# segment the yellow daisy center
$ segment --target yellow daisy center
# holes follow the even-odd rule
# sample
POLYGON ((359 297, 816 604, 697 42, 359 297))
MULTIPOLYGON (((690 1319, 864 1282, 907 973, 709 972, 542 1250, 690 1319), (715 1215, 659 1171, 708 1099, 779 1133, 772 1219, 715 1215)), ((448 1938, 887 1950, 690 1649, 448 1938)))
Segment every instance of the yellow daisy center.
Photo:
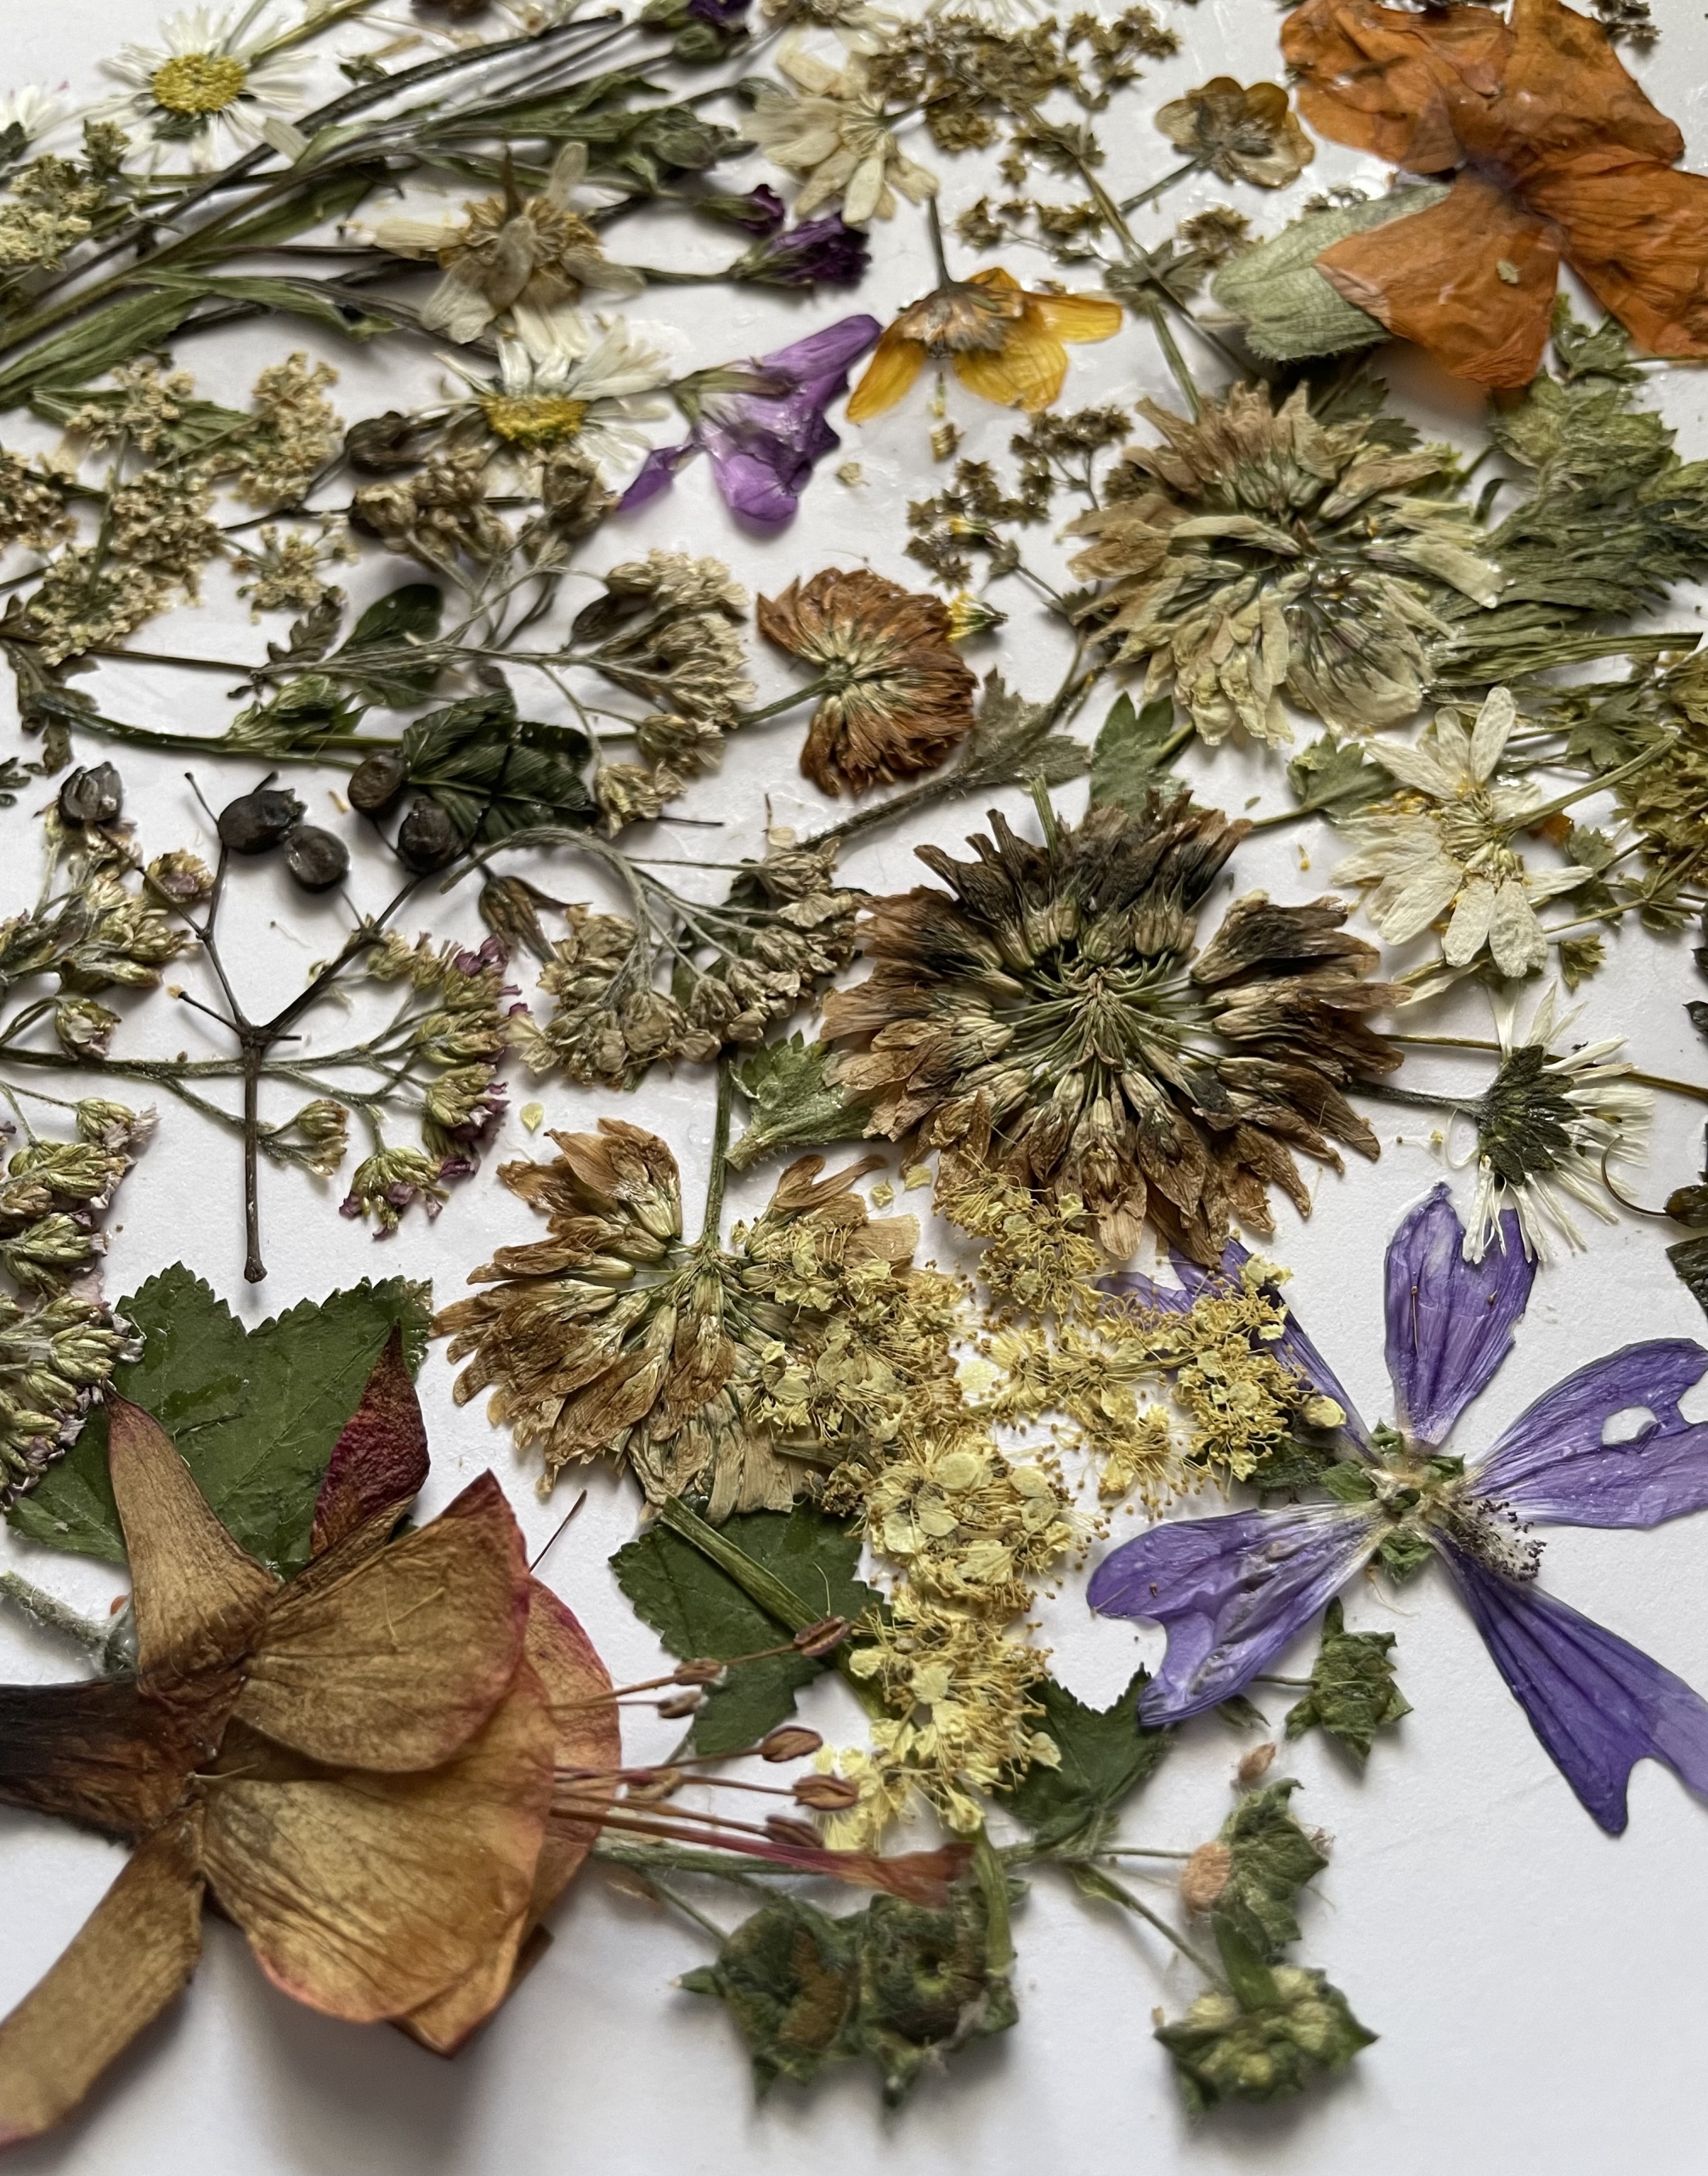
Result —
POLYGON ((587 413, 587 402, 563 395, 516 395, 495 394, 481 397, 478 405, 494 436, 508 443, 535 447, 561 444, 580 435, 587 413))
POLYGON ((194 53, 175 56, 164 63, 151 76, 150 91, 156 105, 169 112, 189 117, 222 113, 243 94, 249 74, 245 62, 233 56, 215 53, 194 53))

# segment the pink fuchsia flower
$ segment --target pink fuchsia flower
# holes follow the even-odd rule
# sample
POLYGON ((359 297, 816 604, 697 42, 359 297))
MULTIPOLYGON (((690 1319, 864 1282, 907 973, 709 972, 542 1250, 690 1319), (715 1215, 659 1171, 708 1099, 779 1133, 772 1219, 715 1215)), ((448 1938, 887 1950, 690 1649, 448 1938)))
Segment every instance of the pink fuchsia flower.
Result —
MULTIPOLYGON (((1648 1527, 1708 1506, 1708 1425, 1686 1421, 1678 1402, 1708 1369, 1708 1349, 1685 1339, 1644 1341, 1586 1364, 1537 1400, 1471 1462, 1446 1449, 1456 1422, 1509 1352, 1536 1272, 1510 1210, 1503 1216, 1503 1248, 1474 1266, 1462 1257, 1463 1231, 1443 1185, 1405 1217, 1388 1250, 1386 1279, 1387 1353, 1398 1425, 1367 1429, 1311 1342, 1291 1323, 1278 1352, 1346 1414, 1328 1502, 1159 1525, 1106 1557, 1090 1581, 1089 1601, 1102 1614, 1158 1621, 1169 1631, 1165 1662, 1139 1703, 1145 1726, 1183 1720, 1234 1696, 1264 1670, 1357 1570, 1380 1555, 1400 1565, 1439 1556, 1536 1736, 1589 1812, 1610 1834, 1626 1828, 1627 1777, 1638 1760, 1659 1759, 1694 1790, 1708 1794, 1708 1702, 1649 1656, 1559 1601, 1536 1584, 1542 1547, 1532 1527, 1648 1527), (1604 1441, 1607 1423, 1637 1408, 1650 1417, 1634 1436, 1604 1441)), ((1208 1274, 1177 1258, 1185 1289, 1174 1293, 1131 1275, 1110 1283, 1157 1306, 1187 1307, 1208 1274)), ((1236 1243, 1224 1258, 1222 1274, 1236 1275, 1247 1255, 1236 1243)))

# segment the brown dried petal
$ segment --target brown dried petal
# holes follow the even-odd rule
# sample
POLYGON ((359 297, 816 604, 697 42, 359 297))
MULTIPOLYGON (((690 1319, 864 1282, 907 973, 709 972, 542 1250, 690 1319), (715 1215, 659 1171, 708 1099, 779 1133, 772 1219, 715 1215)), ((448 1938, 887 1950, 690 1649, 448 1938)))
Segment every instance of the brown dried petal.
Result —
POLYGON ((427 1478, 429 1462, 426 1432, 416 1391, 404 1360, 400 1329, 394 1328, 382 1357, 370 1374, 356 1411, 339 1435, 317 1499, 310 1543, 316 1556, 383 1512, 395 1521, 412 1501, 427 1478))

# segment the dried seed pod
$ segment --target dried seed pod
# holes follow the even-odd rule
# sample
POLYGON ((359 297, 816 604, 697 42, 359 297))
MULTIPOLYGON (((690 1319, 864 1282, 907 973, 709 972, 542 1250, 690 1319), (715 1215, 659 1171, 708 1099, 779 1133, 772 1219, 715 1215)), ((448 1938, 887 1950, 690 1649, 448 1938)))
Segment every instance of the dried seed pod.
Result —
POLYGON ((439 803, 423 795, 412 801, 397 835, 396 851, 405 867, 416 875, 429 875, 446 866, 459 853, 462 842, 455 824, 439 803))
POLYGON ((1214 1839, 1198 1847, 1186 1862, 1179 1879, 1179 1895, 1188 1912, 1207 1912, 1216 1902, 1225 1888, 1232 1869, 1232 1852, 1228 1844, 1214 1839))
POLYGON ((817 1751, 824 1742, 818 1732, 801 1726, 791 1725, 778 1727, 769 1733, 756 1748, 760 1757, 771 1763, 787 1763, 804 1758, 817 1751))
POLYGON ((291 792, 272 786, 272 774, 257 788, 228 803, 218 816, 217 829, 222 844, 234 853, 248 855, 267 853, 280 845, 304 815, 303 803, 291 792))
POLYGON ((324 829, 300 824, 291 831, 285 847, 286 863, 293 878, 303 889, 316 892, 330 889, 340 883, 348 873, 350 858, 348 847, 341 838, 324 829))
POLYGON ((644 1804, 659 1803, 669 1799, 687 1780, 682 1770, 672 1767, 638 1772, 631 1780, 624 1795, 627 1802, 644 1804))
POLYGON ((661 1700, 657 1704, 657 1714, 667 1720, 681 1719, 695 1714, 703 1703, 703 1695, 696 1689, 689 1689, 661 1700))
POLYGON ((351 806, 362 813, 373 816, 382 813, 394 802, 407 784, 409 768, 400 751, 382 749, 367 756, 351 774, 345 791, 351 806))
POLYGON ((123 786, 119 773, 111 762, 105 762, 92 768, 74 769, 62 783, 58 797, 59 815, 67 823, 88 824, 110 823, 121 814, 123 801, 123 786))
POLYGON ((794 1636, 792 1646, 801 1653, 814 1659, 821 1659, 833 1652, 847 1635, 851 1628, 847 1620, 840 1617, 829 1617, 803 1629, 794 1636))
POLYGON ((767 1816, 764 1825, 766 1832, 775 1841, 793 1846, 823 1850, 823 1839, 810 1824, 781 1815, 767 1816))
POLYGON ((818 1774, 802 1777, 793 1788, 797 1801, 816 1811, 846 1811, 858 1804, 859 1792, 857 1786, 845 1778, 831 1774, 818 1774))
POLYGON ((1236 1765, 1236 1780, 1237 1788, 1247 1789, 1255 1787, 1267 1772, 1276 1756, 1276 1745, 1271 1742, 1251 1749, 1243 1755, 1236 1765))
POLYGON ((673 1681, 685 1685, 711 1686, 719 1684, 726 1676, 727 1665, 715 1658, 702 1658, 684 1662, 673 1672, 673 1681))

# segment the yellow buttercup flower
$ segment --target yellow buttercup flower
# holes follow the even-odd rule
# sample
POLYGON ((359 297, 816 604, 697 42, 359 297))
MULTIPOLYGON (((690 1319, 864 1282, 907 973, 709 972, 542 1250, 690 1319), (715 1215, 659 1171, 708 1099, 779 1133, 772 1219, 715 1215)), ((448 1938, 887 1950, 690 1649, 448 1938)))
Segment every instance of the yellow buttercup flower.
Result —
POLYGON ((1066 344, 1100 341, 1115 334, 1123 321, 1120 304, 1100 298, 1031 293, 1000 267, 946 283, 904 310, 885 332, 846 408, 850 421, 861 422, 889 409, 907 394, 926 361, 949 365, 964 384, 982 399, 1035 412, 1048 407, 1059 395, 1066 371, 1066 344))

